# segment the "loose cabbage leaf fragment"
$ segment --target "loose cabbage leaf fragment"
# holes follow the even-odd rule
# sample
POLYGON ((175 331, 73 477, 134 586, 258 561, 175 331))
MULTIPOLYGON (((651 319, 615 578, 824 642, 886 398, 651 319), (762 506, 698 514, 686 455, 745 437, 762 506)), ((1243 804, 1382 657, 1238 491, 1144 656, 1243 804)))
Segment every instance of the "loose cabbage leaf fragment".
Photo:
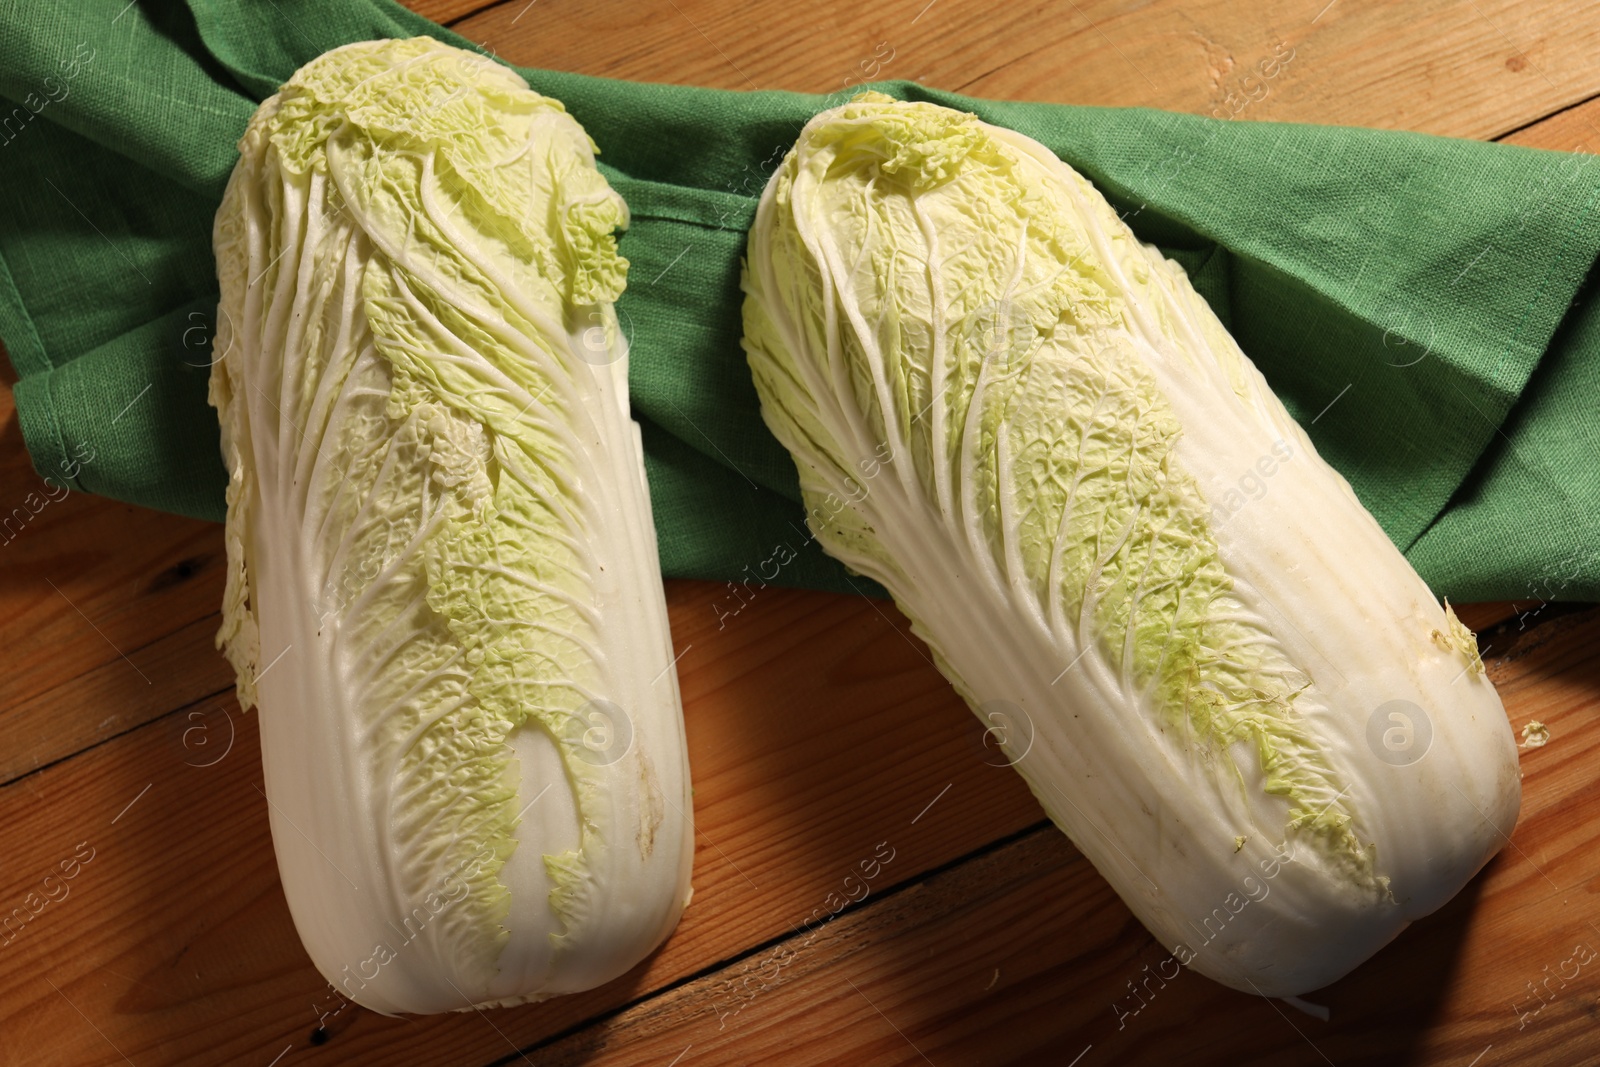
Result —
POLYGON ((1176 265, 1136 239, 1092 185, 1034 141, 949 109, 869 94, 815 117, 766 187, 751 234, 745 273, 745 346, 767 424, 795 457, 812 531, 827 552, 889 589, 952 683, 988 724, 1046 809, 1180 961, 1237 988, 1284 996, 1307 991, 1342 975, 1456 892, 1502 844, 1520 805, 1515 749, 1503 710, 1466 631, 1444 610, 1296 424, 1176 265))
POLYGON ((693 838, 683 728, 637 427, 628 416, 626 343, 612 308, 626 277, 612 231, 627 224, 627 208, 595 168, 592 142, 558 102, 531 92, 515 74, 475 54, 419 39, 351 44, 305 65, 251 120, 213 232, 222 294, 211 388, 228 469, 228 581, 219 642, 236 668, 241 704, 258 706, 273 836, 288 905, 312 959, 341 993, 380 1012, 429 1012, 532 1000, 595 986, 631 968, 670 932, 687 898, 693 838))

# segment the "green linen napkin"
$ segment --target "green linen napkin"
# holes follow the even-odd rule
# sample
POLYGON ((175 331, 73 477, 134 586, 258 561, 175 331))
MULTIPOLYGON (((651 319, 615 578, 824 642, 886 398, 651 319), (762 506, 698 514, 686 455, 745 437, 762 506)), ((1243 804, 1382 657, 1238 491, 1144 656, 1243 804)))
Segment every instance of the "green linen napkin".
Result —
MULTIPOLYGON (((1438 593, 1457 599, 1600 599, 1600 307, 1581 298, 1600 243, 1594 158, 1395 132, 1206 119, 1170 113, 977 100, 901 81, 874 88, 965 109, 1038 139, 1097 183, 1140 235, 1180 262, 1313 439, 1438 593)), ((22 432, 38 473, 73 488, 189 515, 222 517, 224 479, 206 387, 216 296, 209 232, 240 134, 257 103, 319 52, 353 40, 422 34, 476 47, 386 0, 150 3, 115 0, 13 1, 0 12, 0 333, 20 377, 14 393, 22 432)), ((811 114, 844 98, 640 84, 541 70, 522 71, 534 89, 562 100, 600 146, 602 171, 629 203, 633 220, 620 248, 633 265, 618 313, 632 343, 630 387, 643 438, 664 574, 873 592, 808 543, 791 460, 764 428, 739 343, 739 262, 756 199, 768 175, 811 114), (768 566, 781 544, 798 554, 773 578, 768 566)))

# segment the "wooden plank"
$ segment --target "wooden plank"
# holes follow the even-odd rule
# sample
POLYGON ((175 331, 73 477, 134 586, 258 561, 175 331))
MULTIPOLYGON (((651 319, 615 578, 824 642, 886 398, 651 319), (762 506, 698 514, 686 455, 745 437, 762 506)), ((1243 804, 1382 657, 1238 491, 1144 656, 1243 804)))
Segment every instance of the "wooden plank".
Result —
MULTIPOLYGON (((1020 779, 983 747, 981 730, 892 610, 852 597, 766 589, 721 630, 714 610, 720 586, 673 581, 669 596, 687 718, 698 834, 694 902, 665 948, 629 975, 595 992, 492 1013, 393 1021, 353 1008, 340 1013, 316 1063, 481 1063, 559 1033, 788 932, 836 895, 858 892, 846 879, 886 839, 895 856, 873 873, 871 891, 882 892, 1038 821, 1043 817, 1020 779)), ((117 1063, 113 1044, 136 1063, 205 1064, 271 1056, 290 1043, 303 1063, 318 1016, 310 1006, 338 1007, 298 944, 275 876, 253 715, 240 715, 231 697, 160 719, 0 789, 0 905, 18 908, 80 840, 99 850, 65 901, 45 907, 0 954, 0 1031, 37 1041, 33 1063, 117 1063), (111 818, 136 795, 143 798, 117 823, 111 818), (109 1042, 85 1028, 85 1015, 109 1042)))
POLYGON ((1346 0, 1241 5, 1227 0, 1082 0, 1062 6, 1031 2, 999 6, 979 0, 890 0, 873 4, 798 5, 779 0, 729 6, 710 0, 590 0, 558 5, 505 4, 463 21, 455 28, 517 64, 647 81, 830 93, 863 73, 990 97, 1115 106, 1146 106, 1209 114, 1235 93, 1257 98, 1240 115, 1250 119, 1349 124, 1489 139, 1600 92, 1600 21, 1573 17, 1569 6, 1549 0, 1436 0, 1404 5, 1346 0), (1268 65, 1275 76, 1259 81, 1261 63, 1293 53, 1287 63, 1268 65))
POLYGON ((210 641, 221 599, 223 551, 219 526, 68 491, 60 481, 46 482, 33 472, 16 421, 10 387, 0 388, 0 514, 12 521, 0 535, 0 641, 6 667, 0 674, 0 782, 223 688, 230 673, 220 667, 210 641))
POLYGON ((1600 97, 1572 106, 1528 127, 1515 131, 1500 140, 1505 143, 1552 150, 1578 152, 1593 154, 1600 150, 1600 97))
MULTIPOLYGON (((448 25, 504 0, 406 0, 405 5, 415 12, 438 23, 448 25)), ((536 0, 514 0, 517 11, 526 11, 536 0)))
POLYGON ((761 950, 713 975, 702 977, 532 1055, 545 1067, 582 1063, 663 1064, 679 1055, 696 1064, 841 1063, 862 1064, 1013 1062, 1024 1052, 1056 1045, 1064 1063, 1086 1043, 1052 1039, 1088 1029, 1107 1008, 1106 994, 1149 938, 1062 835, 1045 827, 957 867, 761 950))
POLYGON ((119 658, 93 667, 74 678, 36 696, 6 707, 0 718, 0 783, 85 750, 97 743, 186 706, 231 694, 234 683, 233 670, 213 646, 219 617, 215 613, 154 640, 134 652, 152 685, 129 684, 127 664, 119 658))
POLYGON ((1094 870, 1051 828, 1030 832, 978 859, 874 898, 816 930, 806 930, 547 1047, 528 1051, 542 1064, 660 1065, 691 1049, 695 1067, 727 1064, 1067 1063, 1082 1053, 1085 1067, 1109 1063, 1298 1064, 1399 1062, 1463 1066, 1492 1044, 1495 1064, 1577 1063, 1593 1046, 1592 1004, 1600 986, 1600 790, 1594 789, 1600 758, 1600 608, 1529 630, 1489 665, 1515 723, 1535 716, 1550 724, 1554 741, 1524 754, 1524 809, 1512 842, 1469 889, 1345 979, 1307 998, 1332 1012, 1326 1023, 1178 970, 1094 870))

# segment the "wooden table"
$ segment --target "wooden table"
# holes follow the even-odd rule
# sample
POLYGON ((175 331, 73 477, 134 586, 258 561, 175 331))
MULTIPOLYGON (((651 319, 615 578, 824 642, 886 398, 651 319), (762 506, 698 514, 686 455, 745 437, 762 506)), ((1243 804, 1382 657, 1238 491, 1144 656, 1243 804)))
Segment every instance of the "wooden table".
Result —
MULTIPOLYGON (((0 911, 22 904, 64 862, 75 873, 0 951, 0 1062, 7 1064, 652 1064, 1320 1064, 1563 1065, 1600 1062, 1600 790, 1600 612, 1529 603, 1474 606, 1462 615, 1476 628, 1513 723, 1548 722, 1553 742, 1523 752, 1524 808, 1513 840, 1466 892, 1346 979, 1308 998, 1332 1011, 1327 1022, 1184 972, 1129 1016, 1129 985, 1164 953, 1041 811, 1014 772, 988 764, 976 724, 891 607, 863 599, 769 589, 719 629, 712 583, 668 583, 696 792, 695 897, 679 929, 655 956, 608 987, 538 1006, 400 1021, 343 1005, 305 957, 284 904, 269 839, 255 718, 237 709, 227 668, 211 646, 222 588, 221 528, 77 495, 49 504, 0 554, 0 911), (795 927, 844 891, 843 878, 877 855, 868 895, 813 932, 795 927)), ((1247 14, 1225 0, 1094 0, 996 5, 970 0, 723 4, 707 0, 413 0, 416 7, 519 64, 646 80, 829 92, 863 72, 997 97, 1212 111, 1258 61, 1285 44, 1295 57, 1244 117, 1390 127, 1572 150, 1600 141, 1600 22, 1553 3, 1482 0, 1381 5, 1351 0, 1274 0, 1247 14)), ((8 509, 36 489, 6 389, 0 397, 0 505, 8 509)))

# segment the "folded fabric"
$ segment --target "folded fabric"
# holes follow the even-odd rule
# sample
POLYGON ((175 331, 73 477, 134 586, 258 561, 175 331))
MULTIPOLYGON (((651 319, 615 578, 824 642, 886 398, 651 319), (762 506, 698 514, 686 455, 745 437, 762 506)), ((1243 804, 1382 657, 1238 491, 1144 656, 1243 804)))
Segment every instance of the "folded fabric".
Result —
MULTIPOLYGON (((900 81, 872 87, 967 110, 1038 139, 1095 182, 1136 230, 1181 264, 1316 443, 1438 593, 1457 599, 1600 599, 1600 307, 1578 299, 1600 245, 1594 158, 1395 132, 1205 119, 1161 112, 977 100, 900 81)), ((38 472, 61 485, 184 514, 220 519, 225 481, 205 394, 216 305, 210 222, 236 155, 234 145, 256 105, 308 59, 350 40, 429 34, 465 47, 476 46, 385 0, 277 0, 265 8, 192 0, 185 6, 137 2, 118 13, 93 0, 60 0, 49 5, 7 3, 0 34, 0 333, 20 377, 14 391, 21 430, 38 472)), ((534 89, 562 100, 600 146, 602 169, 633 213, 620 248, 632 265, 618 314, 631 341, 630 390, 642 431, 664 574, 762 582, 780 544, 796 555, 771 582, 877 592, 820 554, 805 531, 793 464, 764 427, 739 342, 739 262, 759 191, 807 118, 845 96, 706 90, 523 69, 534 89)), ((1243 492, 1271 492, 1270 483, 1245 481, 1243 492)))

